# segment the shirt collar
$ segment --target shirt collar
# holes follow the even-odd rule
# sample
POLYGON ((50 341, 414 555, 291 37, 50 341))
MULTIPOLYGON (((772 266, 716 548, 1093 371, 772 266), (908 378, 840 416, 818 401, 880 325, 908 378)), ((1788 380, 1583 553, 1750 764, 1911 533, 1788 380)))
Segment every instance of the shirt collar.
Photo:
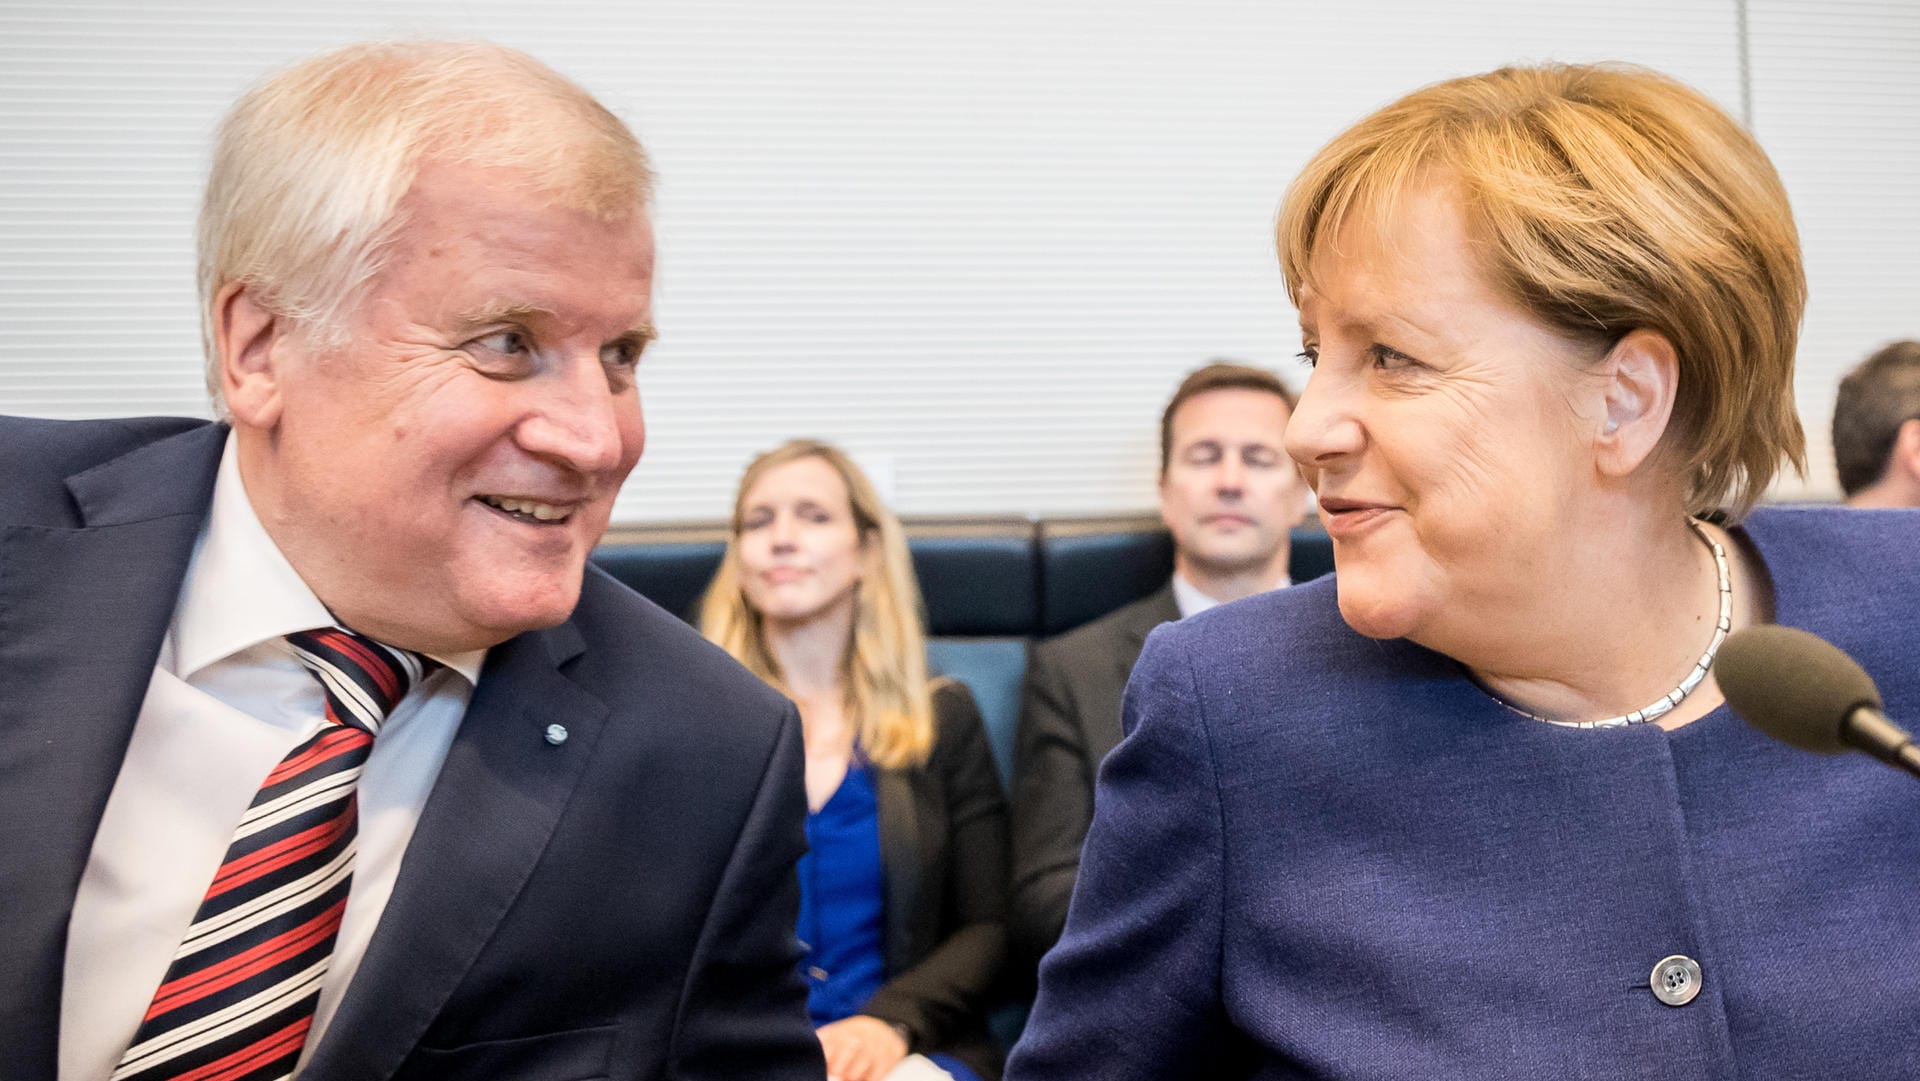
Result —
MULTIPOLYGON (((335 625, 335 620, 279 550, 258 519, 240 477, 236 435, 230 431, 219 467, 209 515, 191 558, 174 614, 172 629, 174 675, 186 680, 207 666, 253 646, 293 632, 335 625)), ((486 653, 485 649, 432 657, 476 685, 486 653)))
MULTIPOLYGON (((1219 606, 1222 602, 1203 592, 1176 571, 1172 577, 1172 587, 1177 607, 1183 619, 1219 606)), ((1290 577, 1284 575, 1273 588, 1283 588, 1292 585, 1290 577)))

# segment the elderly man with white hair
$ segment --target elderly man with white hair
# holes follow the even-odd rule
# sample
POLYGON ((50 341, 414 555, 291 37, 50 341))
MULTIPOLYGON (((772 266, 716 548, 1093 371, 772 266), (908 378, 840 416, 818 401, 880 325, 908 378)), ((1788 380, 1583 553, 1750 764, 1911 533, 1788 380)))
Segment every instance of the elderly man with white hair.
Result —
POLYGON ((355 45, 294 66, 244 96, 222 126, 201 218, 200 260, 209 381, 224 422, 158 418, 79 422, 0 420, 0 1011, 7 1077, 37 1081, 443 1078, 820 1078, 825 1070, 797 975, 795 864, 804 847, 801 739, 793 708, 678 621, 585 565, 644 441, 634 368, 649 338, 653 250, 645 153, 625 126, 584 91, 524 54, 495 45, 412 42, 355 45))

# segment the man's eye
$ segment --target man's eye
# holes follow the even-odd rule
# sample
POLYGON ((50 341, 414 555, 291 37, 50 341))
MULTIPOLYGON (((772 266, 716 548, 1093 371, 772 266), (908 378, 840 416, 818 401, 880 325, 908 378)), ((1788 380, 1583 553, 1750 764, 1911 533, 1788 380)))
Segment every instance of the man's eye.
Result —
POLYGON ((645 342, 625 340, 610 343, 602 348, 602 363, 611 367, 632 368, 637 366, 644 352, 645 342))
POLYGON ((529 348, 527 337, 523 332, 516 330, 506 330, 475 339, 473 344, 491 352, 512 355, 522 354, 529 348))

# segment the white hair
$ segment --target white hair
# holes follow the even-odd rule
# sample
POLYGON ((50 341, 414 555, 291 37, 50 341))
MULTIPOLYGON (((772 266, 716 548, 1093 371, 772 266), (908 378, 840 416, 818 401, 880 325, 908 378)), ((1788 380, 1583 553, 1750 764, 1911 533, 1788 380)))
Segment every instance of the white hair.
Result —
POLYGON ((239 99, 220 126, 199 220, 198 276, 209 389, 217 409, 224 414, 212 307, 221 290, 233 282, 245 285, 259 304, 291 322, 319 346, 339 345, 360 290, 381 268, 385 246, 401 224, 398 208, 424 160, 516 169, 559 204, 611 220, 645 209, 653 179, 644 150, 627 126, 578 86, 521 51, 492 43, 417 40, 358 43, 306 60, 267 79, 239 99))

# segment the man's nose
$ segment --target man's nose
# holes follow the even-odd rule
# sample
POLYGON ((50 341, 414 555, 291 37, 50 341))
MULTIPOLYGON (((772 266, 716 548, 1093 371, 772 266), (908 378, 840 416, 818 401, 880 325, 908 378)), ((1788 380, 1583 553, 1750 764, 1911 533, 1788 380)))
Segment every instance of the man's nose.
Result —
POLYGON ((1237 496, 1244 491, 1246 480, 1246 466, 1237 453, 1229 452, 1223 455, 1215 467, 1214 476, 1214 486, 1217 493, 1224 497, 1237 496))
POLYGON ((615 469, 625 458, 623 411, 637 411, 637 403, 627 400, 627 394, 614 390, 597 355, 588 360, 569 359, 528 380, 525 386, 539 398, 533 410, 516 431, 519 444, 529 452, 558 461, 579 472, 595 474, 615 469))

